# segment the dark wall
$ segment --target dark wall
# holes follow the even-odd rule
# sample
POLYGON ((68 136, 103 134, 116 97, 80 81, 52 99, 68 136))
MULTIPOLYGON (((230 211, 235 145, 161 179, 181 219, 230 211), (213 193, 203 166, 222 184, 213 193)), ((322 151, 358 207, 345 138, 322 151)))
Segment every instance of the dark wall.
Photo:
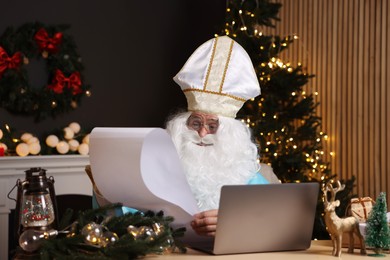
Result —
MULTIPOLYGON (((172 77, 177 73, 194 50, 203 42, 213 37, 214 33, 218 33, 224 20, 225 0, 151 0, 147 1, 119 0, 106 1, 100 0, 18 0, 14 1, 3 1, 1 6, 0 25, 1 35, 8 26, 18 27, 24 23, 38 21, 49 25, 60 24, 68 24, 72 27, 67 32, 75 39, 85 67, 84 76, 87 83, 91 85, 92 97, 83 98, 81 106, 72 112, 61 115, 54 119, 49 118, 36 124, 32 117, 15 116, 0 108, 0 118, 1 128, 6 123, 20 131, 29 131, 39 136, 54 129, 62 127, 74 121, 79 122, 83 128, 91 128, 97 126, 148 127, 162 127, 167 116, 178 108, 185 108, 186 102, 179 86, 173 82, 172 77)), ((33 62, 29 71, 31 83, 41 82, 40 87, 47 82, 47 78, 41 73, 43 64, 33 62)))

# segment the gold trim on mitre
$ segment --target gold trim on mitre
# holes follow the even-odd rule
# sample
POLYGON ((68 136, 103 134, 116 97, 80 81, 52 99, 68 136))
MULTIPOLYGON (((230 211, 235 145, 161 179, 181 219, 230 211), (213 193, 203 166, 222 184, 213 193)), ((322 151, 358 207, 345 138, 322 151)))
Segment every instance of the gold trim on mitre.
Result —
POLYGON ((233 96, 227 94, 197 89, 187 89, 183 90, 187 100, 188 106, 188 111, 197 111, 229 117, 235 118, 238 111, 242 106, 246 100, 233 96))
POLYGON ((225 80, 226 74, 230 60, 231 54, 233 49, 234 41, 229 38, 220 38, 223 40, 218 40, 221 39, 217 37, 214 42, 209 64, 204 84, 203 90, 206 91, 221 93, 223 89, 223 85, 225 80), (226 53, 226 49, 229 49, 228 53, 226 53), (219 61, 214 63, 214 59, 215 60, 219 61))

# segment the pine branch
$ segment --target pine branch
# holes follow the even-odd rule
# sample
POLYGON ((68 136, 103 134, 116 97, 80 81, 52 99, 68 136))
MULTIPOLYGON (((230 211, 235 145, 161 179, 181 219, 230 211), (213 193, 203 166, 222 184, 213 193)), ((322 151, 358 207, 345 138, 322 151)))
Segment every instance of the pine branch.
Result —
POLYGON ((180 241, 180 237, 184 236, 185 228, 180 228, 174 231, 170 226, 174 219, 169 216, 164 216, 162 211, 156 213, 151 211, 143 213, 139 212, 132 214, 131 213, 120 216, 115 216, 111 214, 116 208, 121 207, 121 204, 112 204, 101 208, 88 210, 79 213, 76 221, 70 224, 67 222, 70 218, 68 215, 72 213, 70 210, 61 221, 61 227, 68 226, 69 234, 60 234, 58 237, 45 240, 39 252, 42 259, 128 259, 132 259, 149 254, 161 254, 166 250, 173 250, 176 246, 180 252, 185 252, 184 246, 180 241), (104 244, 94 244, 90 242, 82 232, 83 228, 92 223, 99 223, 106 230, 116 234, 118 238, 115 242, 104 244), (136 237, 127 230, 130 225, 136 228, 151 227, 157 223, 161 228, 158 233, 146 233, 139 237, 136 237))

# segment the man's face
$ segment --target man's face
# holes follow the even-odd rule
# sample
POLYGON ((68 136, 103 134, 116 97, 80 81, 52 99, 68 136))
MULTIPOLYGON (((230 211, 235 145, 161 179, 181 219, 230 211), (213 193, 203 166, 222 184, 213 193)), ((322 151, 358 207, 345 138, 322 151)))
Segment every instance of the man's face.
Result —
POLYGON ((188 118, 186 123, 188 128, 193 130, 197 132, 200 137, 202 138, 208 134, 214 134, 217 132, 219 125, 219 119, 216 115, 199 112, 193 112, 188 118))

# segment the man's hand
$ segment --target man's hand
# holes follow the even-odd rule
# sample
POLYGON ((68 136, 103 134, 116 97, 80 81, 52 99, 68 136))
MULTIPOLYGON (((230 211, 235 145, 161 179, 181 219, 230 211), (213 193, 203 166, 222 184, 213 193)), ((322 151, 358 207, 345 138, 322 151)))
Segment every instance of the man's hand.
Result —
POLYGON ((217 224, 218 210, 214 209, 216 210, 212 210, 204 211, 194 215, 194 219, 191 223, 191 225, 195 232, 200 235, 207 236, 215 236, 216 228, 217 224))

